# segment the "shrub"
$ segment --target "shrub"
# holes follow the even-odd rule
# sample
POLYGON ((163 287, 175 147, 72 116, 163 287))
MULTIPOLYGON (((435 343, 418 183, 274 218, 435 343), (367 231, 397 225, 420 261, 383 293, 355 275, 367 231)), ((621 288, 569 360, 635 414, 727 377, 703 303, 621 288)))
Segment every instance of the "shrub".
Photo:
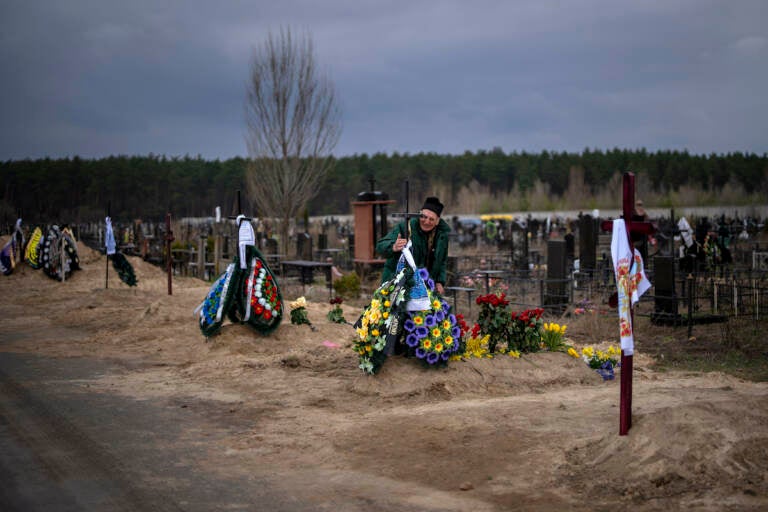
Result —
POLYGON ((360 278, 357 273, 353 271, 340 277, 333 283, 333 287, 337 295, 345 299, 355 299, 359 297, 361 283, 360 278))

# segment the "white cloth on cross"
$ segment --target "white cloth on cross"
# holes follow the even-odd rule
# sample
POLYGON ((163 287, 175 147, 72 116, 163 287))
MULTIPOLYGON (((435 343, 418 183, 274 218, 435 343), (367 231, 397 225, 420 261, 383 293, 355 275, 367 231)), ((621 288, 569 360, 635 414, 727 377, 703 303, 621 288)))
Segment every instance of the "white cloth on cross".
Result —
POLYGON ((690 248, 694 243, 692 235, 692 230, 688 222, 685 217, 681 217, 678 223, 678 228, 684 241, 686 247, 690 248))
POLYGON ((406 264, 411 267, 414 273, 414 284, 409 290, 409 300, 406 306, 407 311, 425 311, 430 309, 431 305, 426 285, 417 267, 414 259, 410 250, 412 243, 410 239, 402 250, 400 258, 397 267, 397 274, 406 264))
POLYGON ((114 233, 110 217, 105 217, 105 237, 106 255, 114 255, 116 251, 116 244, 115 240, 114 233))
POLYGON ((618 310, 620 322, 620 332, 621 348, 626 356, 631 356, 634 351, 634 342, 631 309, 643 294, 650 288, 651 284, 645 275, 642 257, 637 249, 632 250, 627 235, 624 219, 614 219, 613 224, 611 250, 618 292, 618 310))
POLYGON ((239 227, 238 240, 240 267, 241 269, 245 269, 249 266, 246 261, 246 246, 251 245, 251 246, 255 245, 255 234, 250 221, 246 219, 244 215, 238 215, 236 221, 239 227))

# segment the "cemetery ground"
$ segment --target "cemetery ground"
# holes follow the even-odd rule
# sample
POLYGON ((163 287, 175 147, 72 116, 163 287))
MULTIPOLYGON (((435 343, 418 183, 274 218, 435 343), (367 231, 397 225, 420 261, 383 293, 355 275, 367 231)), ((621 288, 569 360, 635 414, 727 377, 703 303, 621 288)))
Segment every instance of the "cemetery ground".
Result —
MULTIPOLYGON (((674 510, 765 510, 768 506, 768 347, 765 321, 732 320, 727 324, 697 325, 690 340, 686 328, 651 326, 640 307, 637 324, 632 427, 627 436, 619 436, 619 381, 604 381, 581 361, 559 352, 452 362, 444 369, 425 369, 415 360, 392 356, 375 377, 362 374, 352 349, 353 328, 327 321, 328 295, 322 284, 305 290, 294 284, 282 288, 286 303, 305 293, 314 329, 285 320, 273 334, 264 338, 246 326, 225 323, 220 335, 206 340, 200 333, 193 311, 208 291, 209 283, 192 278, 175 278, 170 297, 163 270, 131 256, 139 285, 132 289, 120 282, 112 268, 105 287, 105 258, 79 243, 82 268, 62 284, 22 264, 11 276, 0 276, 3 321, 0 325, 0 444, 14 449, 0 451, 1 504, 4 510, 42 510, 50 499, 61 510, 331 510, 335 511, 674 510)), ((547 319, 568 325, 566 336, 574 347, 605 347, 617 339, 616 311, 600 306, 591 314, 547 319)), ((365 306, 364 299, 342 303, 346 319, 353 322, 365 306)))

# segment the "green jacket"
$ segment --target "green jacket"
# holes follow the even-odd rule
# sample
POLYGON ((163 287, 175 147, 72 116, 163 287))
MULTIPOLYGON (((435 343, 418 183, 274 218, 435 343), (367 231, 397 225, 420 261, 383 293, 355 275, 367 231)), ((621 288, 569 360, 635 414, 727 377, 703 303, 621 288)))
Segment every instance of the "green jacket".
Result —
MULTIPOLYGON (((427 234, 421 231, 418 218, 410 219, 412 244, 411 252, 418 268, 426 268, 435 283, 446 284, 446 269, 450 228, 448 224, 441 218, 435 229, 435 237, 432 249, 431 268, 428 264, 427 234)), ((393 246, 399 234, 404 237, 406 236, 405 221, 398 224, 386 235, 379 240, 376 245, 376 252, 386 259, 382 275, 382 282, 389 280, 394 276, 401 253, 393 251, 393 246)))

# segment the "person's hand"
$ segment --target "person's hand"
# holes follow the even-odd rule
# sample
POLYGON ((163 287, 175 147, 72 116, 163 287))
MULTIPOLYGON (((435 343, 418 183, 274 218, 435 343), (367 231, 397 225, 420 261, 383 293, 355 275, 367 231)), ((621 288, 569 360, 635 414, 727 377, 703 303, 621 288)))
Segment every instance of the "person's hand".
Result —
POLYGON ((442 283, 437 283, 436 282, 435 287, 437 291, 440 295, 444 295, 444 287, 442 283))
POLYGON ((398 236, 393 246, 393 251, 396 252, 400 252, 405 247, 407 243, 407 239, 400 237, 402 236, 398 234, 398 236))

